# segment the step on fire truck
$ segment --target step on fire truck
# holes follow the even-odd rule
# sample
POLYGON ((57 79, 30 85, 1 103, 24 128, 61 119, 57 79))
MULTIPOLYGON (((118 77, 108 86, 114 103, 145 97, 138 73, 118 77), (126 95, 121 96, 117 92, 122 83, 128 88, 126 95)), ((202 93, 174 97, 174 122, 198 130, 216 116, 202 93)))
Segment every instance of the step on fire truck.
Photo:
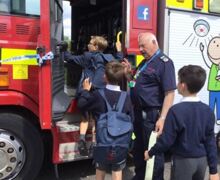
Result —
MULTIPOLYGON (((71 90, 77 87, 81 71, 77 65, 68 65, 65 70, 62 48, 59 43, 63 41, 63 24, 62 15, 64 10, 62 6, 62 0, 0 0, 0 158, 0 180, 7 179, 19 179, 28 180, 35 179, 42 165, 44 158, 50 155, 55 167, 61 163, 91 158, 81 156, 78 151, 79 129, 80 117, 74 95, 71 90)), ((114 53, 117 33, 123 31, 120 39, 123 45, 123 51, 133 66, 137 66, 143 58, 139 54, 137 40, 138 33, 148 31, 156 34, 162 50, 173 59, 177 71, 182 66, 186 64, 198 64, 206 68, 207 72, 212 72, 207 63, 214 63, 208 54, 209 44, 215 38, 220 38, 220 0, 98 0, 69 0, 72 8, 71 22, 72 20, 71 49, 73 53, 79 54, 86 50, 87 43, 91 35, 105 35, 109 42, 108 52, 114 53)), ((206 86, 201 93, 202 100, 209 104, 218 115, 220 109, 217 100, 209 100, 209 89, 205 88, 213 81, 207 80, 206 86)), ((89 131, 86 138, 88 147, 91 142, 91 131, 89 131)), ((220 61, 218 48, 213 53, 218 56, 216 60, 220 61)), ((219 87, 214 87, 216 92, 220 91, 219 87)), ((176 101, 180 98, 177 94, 176 101)), ((218 126, 214 129, 218 132, 218 126)))

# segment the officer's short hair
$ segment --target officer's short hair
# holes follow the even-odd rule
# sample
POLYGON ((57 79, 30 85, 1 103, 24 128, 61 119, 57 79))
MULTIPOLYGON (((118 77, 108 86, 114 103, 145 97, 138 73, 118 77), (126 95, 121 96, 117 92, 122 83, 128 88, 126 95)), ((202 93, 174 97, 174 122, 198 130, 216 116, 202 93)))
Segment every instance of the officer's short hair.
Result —
POLYGON ((107 40, 103 37, 101 36, 91 36, 91 40, 93 41, 94 45, 98 46, 98 50, 101 51, 103 51, 107 48, 108 44, 107 40))
POLYGON ((204 85, 206 80, 206 72, 201 66, 195 65, 186 65, 188 66, 183 66, 178 72, 178 76, 180 84, 181 83, 185 83, 187 86, 189 92, 191 93, 195 93, 199 92, 204 85))
POLYGON ((120 63, 120 62, 113 60, 106 64, 105 73, 105 75, 110 84, 115 85, 120 85, 122 82, 125 76, 124 68, 123 64, 120 63))

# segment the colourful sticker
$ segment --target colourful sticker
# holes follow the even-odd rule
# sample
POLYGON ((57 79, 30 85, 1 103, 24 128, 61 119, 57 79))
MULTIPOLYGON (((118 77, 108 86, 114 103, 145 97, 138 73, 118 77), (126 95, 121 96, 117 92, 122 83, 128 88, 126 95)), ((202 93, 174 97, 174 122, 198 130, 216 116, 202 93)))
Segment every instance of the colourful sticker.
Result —
POLYGON ((28 65, 19 65, 15 64, 14 66, 13 64, 13 79, 28 79, 28 65))

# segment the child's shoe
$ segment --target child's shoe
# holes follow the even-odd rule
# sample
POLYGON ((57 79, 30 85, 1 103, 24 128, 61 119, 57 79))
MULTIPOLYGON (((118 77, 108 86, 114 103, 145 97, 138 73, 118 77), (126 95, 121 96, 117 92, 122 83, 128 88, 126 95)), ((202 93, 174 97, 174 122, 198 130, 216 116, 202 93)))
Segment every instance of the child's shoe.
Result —
POLYGON ((88 150, 86 146, 86 142, 84 140, 80 140, 78 143, 78 149, 81 156, 88 156, 88 150))
POLYGON ((89 148, 89 157, 93 157, 94 148, 96 144, 95 142, 92 142, 89 148))

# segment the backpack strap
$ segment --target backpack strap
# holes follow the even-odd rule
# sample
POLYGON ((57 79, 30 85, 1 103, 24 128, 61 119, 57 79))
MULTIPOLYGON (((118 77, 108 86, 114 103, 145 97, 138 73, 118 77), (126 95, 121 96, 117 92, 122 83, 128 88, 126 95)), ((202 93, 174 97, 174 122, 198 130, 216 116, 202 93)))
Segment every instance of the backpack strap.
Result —
MULTIPOLYGON (((123 107, 127 96, 127 92, 123 91, 122 91, 120 95, 119 99, 117 103, 116 108, 118 112, 122 112, 123 107)), ((110 111, 112 110, 112 108, 106 98, 104 93, 104 89, 100 89, 98 90, 100 94, 103 98, 105 101, 107 106, 107 110, 110 111)))
POLYGON ((127 95, 127 92, 123 91, 121 91, 121 94, 118 101, 116 108, 118 112, 122 112, 123 106, 124 106, 127 95))
POLYGON ((106 98, 104 93, 104 89, 99 89, 98 91, 105 101, 107 106, 107 110, 110 111, 112 110, 112 108, 108 102, 106 98))

